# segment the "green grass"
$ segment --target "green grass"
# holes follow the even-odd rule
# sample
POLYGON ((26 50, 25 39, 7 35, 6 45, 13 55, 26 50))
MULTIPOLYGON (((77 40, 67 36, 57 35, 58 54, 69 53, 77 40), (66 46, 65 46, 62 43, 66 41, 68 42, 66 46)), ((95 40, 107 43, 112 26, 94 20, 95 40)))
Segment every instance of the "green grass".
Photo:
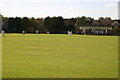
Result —
POLYGON ((71 36, 56 34, 57 35, 47 34, 42 34, 38 35, 32 34, 28 34, 24 36, 21 34, 6 34, 3 38, 3 78, 117 78, 118 76, 118 40, 117 42, 118 38, 117 36, 90 36, 82 35, 84 36, 79 35, 75 35, 71 36))

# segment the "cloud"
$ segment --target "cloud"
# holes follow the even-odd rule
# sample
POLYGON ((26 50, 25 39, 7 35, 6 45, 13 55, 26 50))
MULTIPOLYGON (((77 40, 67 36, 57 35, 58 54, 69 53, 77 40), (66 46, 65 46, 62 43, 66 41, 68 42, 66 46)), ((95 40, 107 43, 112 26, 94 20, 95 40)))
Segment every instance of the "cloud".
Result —
POLYGON ((117 7, 117 4, 115 3, 110 3, 105 6, 107 7, 117 7))

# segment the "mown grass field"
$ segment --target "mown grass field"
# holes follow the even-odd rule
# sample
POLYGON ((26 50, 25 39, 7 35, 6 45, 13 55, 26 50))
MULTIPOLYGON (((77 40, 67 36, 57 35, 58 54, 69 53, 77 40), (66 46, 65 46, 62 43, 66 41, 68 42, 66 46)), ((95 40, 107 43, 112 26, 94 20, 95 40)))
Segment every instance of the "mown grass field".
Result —
POLYGON ((41 34, 37 35, 33 34, 27 34, 24 36, 21 34, 7 34, 2 38, 3 42, 3 78, 117 78, 118 76, 118 37, 116 36, 96 36, 76 35, 70 36, 63 34, 62 35, 58 34, 41 34))

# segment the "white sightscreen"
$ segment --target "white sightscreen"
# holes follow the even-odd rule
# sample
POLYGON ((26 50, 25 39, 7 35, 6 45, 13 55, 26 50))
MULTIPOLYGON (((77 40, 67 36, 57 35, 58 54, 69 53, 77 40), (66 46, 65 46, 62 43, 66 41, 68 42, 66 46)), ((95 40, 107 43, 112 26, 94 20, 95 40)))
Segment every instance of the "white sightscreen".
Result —
POLYGON ((118 19, 120 19, 120 0, 118 3, 118 19))
POLYGON ((2 37, 1 33, 2 29, 2 15, 0 15, 0 80, 2 77, 2 37))

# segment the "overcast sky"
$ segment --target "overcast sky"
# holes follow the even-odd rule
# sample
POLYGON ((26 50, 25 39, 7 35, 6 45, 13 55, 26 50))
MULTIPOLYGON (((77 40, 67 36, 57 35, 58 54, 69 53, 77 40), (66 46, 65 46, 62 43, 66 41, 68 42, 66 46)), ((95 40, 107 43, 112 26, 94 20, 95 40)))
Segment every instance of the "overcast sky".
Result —
POLYGON ((69 18, 81 16, 94 17, 92 18, 98 19, 98 17, 111 17, 113 19, 117 19, 118 17, 118 13, 117 2, 120 0, 0 0, 0 12, 3 16, 8 17, 17 17, 15 16, 21 17, 25 17, 23 16, 30 17, 40 18, 42 17, 44 18, 48 16, 54 17, 52 16, 63 16, 65 18, 69 18))

